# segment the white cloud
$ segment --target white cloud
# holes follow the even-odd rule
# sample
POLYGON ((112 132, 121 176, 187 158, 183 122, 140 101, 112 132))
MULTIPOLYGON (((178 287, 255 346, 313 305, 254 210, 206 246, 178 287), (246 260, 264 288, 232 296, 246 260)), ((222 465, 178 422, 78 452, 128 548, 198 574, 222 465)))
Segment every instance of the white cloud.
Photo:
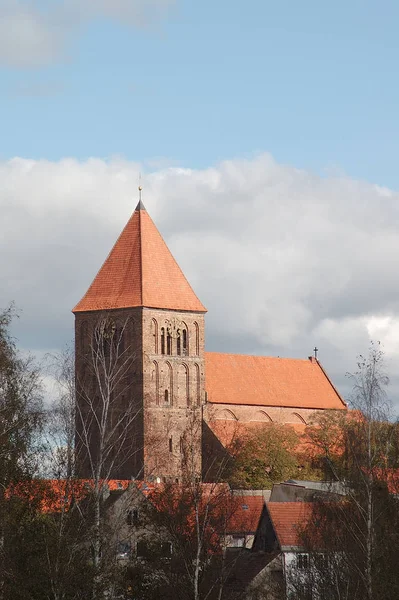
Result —
POLYGON ((174 5, 175 0, 69 0, 66 4, 59 2, 51 4, 45 11, 42 3, 38 0, 0 0, 0 65, 15 67, 35 67, 54 62, 62 57, 73 34, 77 32, 79 28, 99 18, 106 18, 115 20, 125 25, 137 27, 144 27, 158 21, 164 17, 170 7, 174 5))
POLYGON ((55 56, 59 54, 63 46, 64 38, 66 32, 64 28, 56 28, 56 22, 47 17, 30 3, 13 0, 0 0, 0 64, 15 67, 37 66, 51 62, 55 56))
MULTIPOLYGON (((321 359, 338 385, 346 392, 345 371, 354 371, 356 355, 366 351, 369 338, 380 339, 384 344, 393 374, 399 357, 399 283, 396 273, 396 258, 399 254, 399 194, 370 184, 341 177, 322 178, 275 162, 268 154, 249 160, 231 160, 204 170, 161 168, 144 177, 144 202, 197 293, 209 310, 207 321, 207 341, 209 349, 306 357, 318 344, 321 359)), ((16 331, 23 345, 34 350, 61 346, 72 337, 71 309, 84 293, 136 204, 138 175, 143 166, 118 159, 107 162, 96 158, 83 163, 68 158, 57 163, 17 159, 0 163, 1 254, 3 258, 0 273, 0 307, 13 299, 24 312, 16 331)), ((393 377, 392 392, 399 395, 397 382, 393 377)))

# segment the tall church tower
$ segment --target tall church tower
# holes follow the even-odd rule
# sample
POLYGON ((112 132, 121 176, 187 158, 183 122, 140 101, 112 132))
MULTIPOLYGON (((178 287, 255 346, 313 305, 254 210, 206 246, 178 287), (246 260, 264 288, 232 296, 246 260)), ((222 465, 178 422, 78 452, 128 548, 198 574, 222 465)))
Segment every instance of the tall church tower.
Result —
POLYGON ((141 200, 87 292, 73 310, 75 322, 77 410, 77 430, 76 445, 80 477, 90 477, 103 443, 99 423, 105 423, 105 439, 109 442, 109 432, 113 432, 115 443, 106 455, 110 478, 128 478, 178 480, 185 474, 198 476, 201 471, 201 440, 202 406, 205 400, 204 383, 204 315, 206 310, 195 294, 144 207, 141 200), (98 343, 107 368, 121 374, 120 381, 116 379, 106 399, 108 403, 105 416, 101 411, 104 401, 104 391, 99 381, 99 369, 96 363, 98 352, 93 352, 93 339, 98 343), (117 356, 114 369, 112 356, 117 356))

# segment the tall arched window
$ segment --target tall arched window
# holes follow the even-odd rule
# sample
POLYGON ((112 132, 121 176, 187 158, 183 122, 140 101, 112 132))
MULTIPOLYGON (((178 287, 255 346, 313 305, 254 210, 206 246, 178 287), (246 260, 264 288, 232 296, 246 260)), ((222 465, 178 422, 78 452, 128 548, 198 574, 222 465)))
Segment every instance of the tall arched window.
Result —
POLYGON ((198 364, 195 364, 195 373, 196 379, 195 383, 196 389, 196 400, 197 406, 200 406, 201 402, 201 377, 200 368, 198 364))
POLYGON ((163 326, 161 329, 161 354, 165 355, 165 329, 163 326))
POLYGON ((184 329, 182 333, 182 353, 184 356, 188 355, 188 340, 187 329, 184 329))
POLYGON ((181 356, 181 332, 178 332, 177 339, 177 347, 176 345, 177 355, 181 356))
POLYGON ((195 336, 195 355, 198 356, 199 356, 199 326, 197 322, 194 322, 195 336))
POLYGON ((177 355, 181 355, 185 356, 188 355, 188 334, 187 325, 183 322, 182 325, 178 332, 177 337, 177 355))
POLYGON ((171 355, 172 353, 172 337, 169 331, 167 333, 167 349, 166 351, 167 355, 171 355))
POLYGON ((166 370, 163 376, 164 396, 164 400, 166 404, 172 406, 173 402, 173 374, 172 367, 168 361, 165 366, 166 366, 166 370))
POLYGON ((157 321, 153 317, 151 324, 152 333, 153 339, 153 348, 154 354, 158 354, 158 325, 157 321))
POLYGON ((187 365, 183 364, 178 366, 178 388, 179 406, 190 406, 189 389, 189 376, 188 369, 187 365))
POLYGON ((154 391, 155 401, 156 405, 159 405, 159 368, 158 364, 155 360, 153 363, 152 376, 152 388, 154 391))

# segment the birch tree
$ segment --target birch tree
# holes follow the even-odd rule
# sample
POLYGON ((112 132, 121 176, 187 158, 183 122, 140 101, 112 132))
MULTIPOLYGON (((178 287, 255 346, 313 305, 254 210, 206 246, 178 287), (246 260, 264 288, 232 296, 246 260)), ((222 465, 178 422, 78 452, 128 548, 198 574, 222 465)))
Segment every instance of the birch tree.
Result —
POLYGON ((355 410, 348 415, 342 426, 340 437, 343 445, 341 452, 329 453, 328 475, 338 482, 345 493, 345 499, 337 502, 319 502, 314 504, 313 519, 303 533, 304 544, 312 551, 314 556, 322 556, 322 560, 316 561, 308 574, 302 572, 299 582, 308 576, 313 579, 305 590, 312 589, 313 598, 340 599, 393 600, 399 596, 399 579, 397 567, 397 546, 399 542, 399 505, 395 475, 399 466, 398 437, 398 425, 389 420, 390 407, 386 393, 388 379, 384 371, 383 354, 377 343, 371 346, 369 355, 359 359, 357 372, 350 376, 353 383, 352 405, 355 410))
POLYGON ((135 457, 135 453, 140 450, 135 427, 136 420, 142 415, 139 398, 131 397, 131 379, 136 357, 135 349, 128 345, 126 331, 128 321, 115 323, 109 314, 104 314, 93 326, 83 358, 84 369, 77 372, 76 387, 76 460, 78 464, 78 474, 84 464, 84 473, 91 479, 92 489, 92 525, 90 536, 93 564, 96 575, 93 596, 97 599, 105 582, 109 562, 106 550, 106 534, 104 530, 103 499, 110 477, 116 478, 115 473, 135 457))

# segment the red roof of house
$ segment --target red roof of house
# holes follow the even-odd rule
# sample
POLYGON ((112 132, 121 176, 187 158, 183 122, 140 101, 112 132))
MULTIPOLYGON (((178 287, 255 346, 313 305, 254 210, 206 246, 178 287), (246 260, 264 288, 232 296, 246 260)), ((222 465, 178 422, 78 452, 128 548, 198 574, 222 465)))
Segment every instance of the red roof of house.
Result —
POLYGON ((281 549, 289 547, 300 548, 302 545, 300 538, 300 530, 311 520, 313 504, 308 502, 268 502, 266 506, 270 516, 277 539, 281 549))
POLYGON ((242 495, 234 497, 236 501, 227 525, 227 533, 240 533, 253 534, 256 532, 264 504, 264 500, 263 496, 257 495, 242 495))
MULTIPOLYGON (((94 487, 94 483, 92 479, 33 479, 20 482, 10 486, 6 493, 7 497, 16 496, 31 501, 38 499, 41 511, 45 513, 56 512, 69 509, 73 501, 79 502, 85 498, 94 487)), ((109 491, 116 490, 126 490, 131 480, 105 480, 101 482, 101 486, 108 487, 109 491)))
POLYGON ((231 404, 286 407, 297 407, 315 409, 346 409, 346 404, 334 387, 318 361, 314 359, 292 359, 258 356, 227 354, 209 352, 205 354, 206 382, 208 402, 216 404, 231 404))
POLYGON ((140 202, 85 295, 75 307, 72 312, 116 309, 141 306, 176 310, 206 312, 205 308, 195 294, 150 217, 140 202))

